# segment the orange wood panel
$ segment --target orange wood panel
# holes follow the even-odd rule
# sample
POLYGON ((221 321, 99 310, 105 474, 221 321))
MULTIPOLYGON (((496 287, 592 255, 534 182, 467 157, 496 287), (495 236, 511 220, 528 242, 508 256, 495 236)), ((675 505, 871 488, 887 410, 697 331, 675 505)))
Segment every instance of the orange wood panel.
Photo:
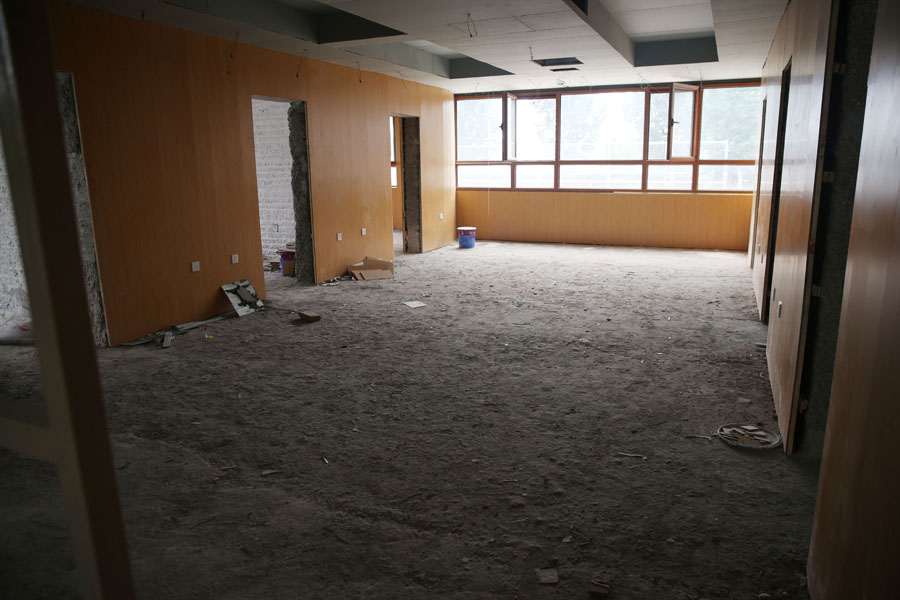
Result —
POLYGON ((389 170, 389 114, 404 114, 422 117, 423 231, 425 250, 452 243, 456 228, 452 218, 438 219, 455 213, 453 158, 453 97, 449 91, 364 71, 361 84, 356 70, 306 59, 297 78, 298 57, 232 42, 56 1, 51 10, 58 68, 73 71, 78 97, 87 176, 90 184, 97 254, 111 344, 116 345, 177 323, 205 318, 229 308, 218 286, 247 277, 264 296, 252 124, 251 96, 264 96, 307 101, 314 242, 318 282, 344 272, 347 265, 367 255, 391 259, 393 218, 389 170), (201 261, 201 272, 191 273, 191 261, 201 261), (234 252, 241 256, 238 265, 229 263, 234 252))
POLYGON ((763 85, 767 108, 756 239, 757 257, 754 266, 754 288, 761 308, 764 291, 765 265, 774 259, 767 351, 768 365, 780 430, 786 441, 785 448, 790 451, 795 422, 800 368, 800 346, 809 292, 807 282, 811 222, 817 190, 822 115, 831 9, 831 2, 819 0, 794 0, 788 6, 780 24, 763 70, 763 85), (787 115, 781 191, 775 249, 768 248, 774 167, 782 72, 790 60, 791 64, 791 83, 787 115))
POLYGON ((900 100, 900 3, 881 1, 878 8, 855 200, 833 383, 808 566, 809 587, 813 600, 834 600, 848 598, 897 598, 900 583, 897 559, 900 554, 900 488, 897 434, 900 429, 900 312, 900 171, 897 167, 897 155, 900 144, 900 121, 895 117, 900 100))
POLYGON ((753 198, 751 193, 715 194, 666 193, 627 193, 536 191, 459 191, 457 195, 457 219, 460 225, 478 227, 478 237, 482 239, 689 248, 746 249, 753 198))

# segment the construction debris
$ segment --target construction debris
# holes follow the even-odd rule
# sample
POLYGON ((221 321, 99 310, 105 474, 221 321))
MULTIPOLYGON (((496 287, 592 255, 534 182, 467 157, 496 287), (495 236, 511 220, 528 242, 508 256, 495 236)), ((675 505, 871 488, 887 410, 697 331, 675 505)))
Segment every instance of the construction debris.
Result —
POLYGON ((374 280, 394 277, 394 265, 392 261, 368 257, 367 255, 363 261, 349 265, 348 269, 352 278, 356 280, 374 280))
POLYGON ((535 573, 539 583, 542 584, 554 584, 558 583, 559 579, 558 572, 556 568, 550 568, 546 569, 535 569, 535 573))
POLYGON ((220 286, 221 288, 239 316, 241 317, 259 310, 263 308, 263 303, 250 282, 245 279, 220 286))

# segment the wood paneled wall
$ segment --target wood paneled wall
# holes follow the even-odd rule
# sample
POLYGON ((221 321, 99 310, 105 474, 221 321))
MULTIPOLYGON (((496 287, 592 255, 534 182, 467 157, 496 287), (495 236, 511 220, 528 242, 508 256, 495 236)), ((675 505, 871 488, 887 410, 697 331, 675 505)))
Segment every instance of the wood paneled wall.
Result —
POLYGON ((817 171, 821 134, 823 130, 822 113, 827 51, 832 2, 824 0, 793 0, 786 9, 763 70, 762 86, 767 109, 760 188, 757 231, 754 247, 758 249, 753 272, 754 287, 760 307, 764 293, 765 264, 774 259, 767 351, 770 377, 781 431, 789 447, 793 431, 800 362, 801 332, 808 293, 807 282, 811 220, 819 175, 817 171), (768 248, 774 167, 782 73, 790 60, 791 66, 791 82, 787 116, 781 192, 775 249, 768 248), (782 303, 779 316, 778 302, 782 303))
POLYGON ((813 600, 834 600, 850 598, 897 598, 900 588, 900 570, 896 569, 900 548, 900 485, 897 434, 900 429, 900 266, 900 171, 897 166, 900 130, 897 112, 900 100, 900 3, 880 0, 878 8, 855 199, 830 408, 808 566, 809 587, 813 600))
POLYGON ((58 68, 74 72, 93 213, 98 259, 111 343, 119 344, 178 323, 205 318, 229 308, 218 286, 247 277, 264 296, 251 110, 251 96, 306 100, 308 112, 312 207, 317 281, 335 276, 366 255, 391 259, 393 218, 389 169, 389 114, 420 116, 424 247, 427 251, 454 241, 454 222, 437 216, 454 212, 453 96, 448 91, 363 71, 361 84, 356 70, 307 59, 297 77, 299 57, 227 41, 55 1, 50 7, 58 68), (191 261, 201 262, 199 273, 191 273, 191 261), (233 266, 229 258, 237 252, 241 261, 233 266))
POLYGON ((477 226, 477 237, 484 239, 591 244, 744 250, 747 246, 753 198, 751 193, 719 194, 660 193, 621 193, 506 191, 461 191, 457 192, 457 220, 460 226, 477 226))

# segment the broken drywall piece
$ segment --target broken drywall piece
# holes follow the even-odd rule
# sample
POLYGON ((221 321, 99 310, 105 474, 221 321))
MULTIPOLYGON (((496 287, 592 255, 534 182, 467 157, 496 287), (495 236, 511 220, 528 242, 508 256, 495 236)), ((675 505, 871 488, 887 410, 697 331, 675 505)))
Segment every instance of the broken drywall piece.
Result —
POLYGON ((422 302, 418 301, 407 301, 402 303, 410 308, 417 308, 426 306, 426 304, 422 302))
POLYGON ((373 258, 366 256, 363 261, 349 265, 348 269, 353 279, 360 280, 372 280, 390 278, 394 277, 394 265, 392 261, 373 258))
POLYGON ((263 308, 263 303, 250 282, 246 279, 223 285, 221 288, 228 298, 237 313, 241 317, 259 310, 263 308))

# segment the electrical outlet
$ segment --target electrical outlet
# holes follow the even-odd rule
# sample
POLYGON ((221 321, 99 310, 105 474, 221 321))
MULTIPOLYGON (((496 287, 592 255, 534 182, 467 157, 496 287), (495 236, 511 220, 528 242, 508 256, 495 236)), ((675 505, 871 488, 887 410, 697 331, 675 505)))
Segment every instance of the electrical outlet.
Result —
POLYGON ((442 212, 440 213, 439 214, 439 219, 442 220, 443 220, 444 216, 442 212))
POLYGON ((342 233, 337 233, 337 240, 340 241, 342 240, 342 233))
POLYGON ((278 224, 274 224, 273 227, 274 227, 274 231, 277 232, 279 231, 279 226, 278 224))
POLYGON ((191 271, 194 272, 199 272, 200 270, 200 262, 198 261, 193 261, 191 264, 191 271))
POLYGON ((361 228, 361 234, 362 236, 366 236, 367 234, 367 232, 366 228, 361 228))
POLYGON ((231 257, 231 263, 234 264, 238 264, 239 260, 239 255, 237 254, 232 254, 231 257))

